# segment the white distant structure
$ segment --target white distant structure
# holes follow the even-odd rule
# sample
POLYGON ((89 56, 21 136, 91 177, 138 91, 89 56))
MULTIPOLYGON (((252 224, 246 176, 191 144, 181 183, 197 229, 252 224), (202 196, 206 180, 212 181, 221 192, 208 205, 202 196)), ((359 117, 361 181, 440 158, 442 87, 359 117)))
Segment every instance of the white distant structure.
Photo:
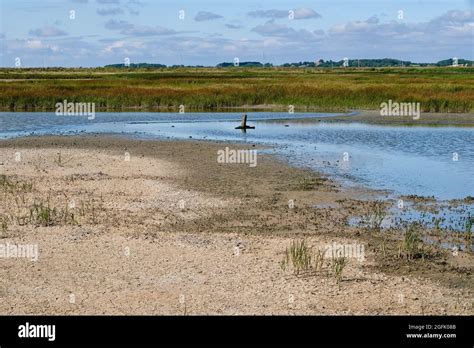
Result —
POLYGON ((319 59, 314 62, 315 66, 318 66, 322 64, 323 62, 323 60, 321 59, 319 59))
POLYGON ((452 64, 453 67, 457 67, 459 66, 458 62, 458 58, 457 57, 453 57, 455 58, 452 58, 453 63, 452 64))
POLYGON ((349 65, 349 60, 346 56, 343 60, 343 67, 348 67, 349 65))

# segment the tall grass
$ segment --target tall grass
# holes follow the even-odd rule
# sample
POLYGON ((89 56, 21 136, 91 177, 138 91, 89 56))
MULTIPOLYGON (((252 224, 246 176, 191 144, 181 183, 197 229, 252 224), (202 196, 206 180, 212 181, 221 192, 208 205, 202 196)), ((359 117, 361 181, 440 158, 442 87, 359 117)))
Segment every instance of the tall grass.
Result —
POLYGON ((381 103, 388 100, 421 102, 422 111, 441 112, 470 112, 474 110, 474 68, 454 69, 444 68, 394 69, 212 69, 166 69, 129 71, 96 69, 64 69, 53 71, 0 69, 0 111, 53 111, 55 103, 66 99, 71 102, 96 102, 96 111, 137 109, 145 111, 156 110, 177 110, 180 104, 186 105, 186 110, 209 110, 266 104, 287 108, 291 105, 303 110, 339 111, 351 109, 378 109, 381 103))

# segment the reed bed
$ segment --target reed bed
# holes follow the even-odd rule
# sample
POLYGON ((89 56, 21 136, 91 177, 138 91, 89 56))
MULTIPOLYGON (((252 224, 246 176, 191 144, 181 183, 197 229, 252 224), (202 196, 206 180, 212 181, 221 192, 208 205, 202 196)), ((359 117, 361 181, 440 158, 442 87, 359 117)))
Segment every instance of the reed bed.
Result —
POLYGON ((302 111, 344 111, 352 109, 379 109, 381 103, 390 100, 404 102, 420 102, 422 112, 474 112, 474 68, 447 68, 375 68, 353 69, 275 68, 221 69, 217 68, 117 69, 0 69, 0 111, 54 111, 56 103, 66 99, 70 102, 88 102, 96 104, 96 111, 125 111, 129 110, 148 111, 177 111, 180 105, 184 105, 187 111, 208 111, 220 109, 259 106, 267 106, 271 109, 288 110, 289 104, 302 111))

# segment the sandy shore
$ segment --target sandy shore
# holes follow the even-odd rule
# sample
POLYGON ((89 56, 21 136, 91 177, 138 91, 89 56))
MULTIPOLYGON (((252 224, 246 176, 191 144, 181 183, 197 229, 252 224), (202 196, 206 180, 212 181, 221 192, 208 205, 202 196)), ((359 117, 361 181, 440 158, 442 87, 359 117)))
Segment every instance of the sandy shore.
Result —
POLYGON ((28 138, 0 141, 0 174, 4 175, 2 186, 0 244, 38 245, 38 261, 18 257, 0 258, 0 314, 352 314, 473 314, 472 280, 473 254, 464 252, 435 251, 425 259, 406 260, 397 256, 401 235, 348 226, 347 218, 370 210, 371 202, 360 200, 374 195, 367 189, 343 189, 336 183, 322 176, 289 166, 266 155, 258 155, 258 165, 216 163, 216 152, 231 144, 204 142, 145 141, 103 136, 28 138), (291 242, 303 239, 315 250, 335 243, 364 246, 364 261, 350 258, 339 283, 333 275, 330 259, 325 259, 321 270, 297 275, 280 265, 291 242), (47 219, 34 210, 42 205, 51 208, 47 219))

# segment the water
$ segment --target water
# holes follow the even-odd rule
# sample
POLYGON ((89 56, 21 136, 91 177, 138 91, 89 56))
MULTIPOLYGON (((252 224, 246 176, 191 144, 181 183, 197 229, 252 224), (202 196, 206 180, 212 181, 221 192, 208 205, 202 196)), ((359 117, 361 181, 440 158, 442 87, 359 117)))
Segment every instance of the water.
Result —
MULTIPOLYGON (((382 221, 380 228, 401 227, 405 227, 410 224, 417 223, 425 227, 433 229, 438 229, 450 231, 459 231, 464 232, 468 230, 468 221, 474 221, 474 205, 467 203, 456 204, 454 205, 444 202, 427 202, 414 204, 407 201, 402 209, 395 203, 387 210, 387 215, 382 221)), ((354 226, 366 225, 366 221, 364 221, 364 217, 359 216, 355 216, 349 219, 348 224, 354 226)))
POLYGON ((88 120, 86 116, 57 116, 52 113, 0 113, 0 138, 9 138, 34 134, 117 133, 149 138, 198 139, 232 141, 275 146, 268 151, 286 159, 292 164, 311 168, 334 176, 347 185, 364 185, 371 188, 385 190, 396 196, 407 195, 432 196, 441 200, 460 199, 474 195, 474 128, 436 127, 406 127, 380 126, 352 123, 295 122, 296 119, 312 117, 328 117, 332 114, 278 113, 249 113, 249 123, 257 127, 244 133, 233 128, 240 123, 241 113, 97 113, 95 120, 88 120))
MULTIPOLYGON (((215 122, 240 122, 243 113, 144 113, 140 112, 134 113, 97 113, 95 119, 89 120, 87 116, 57 116, 53 113, 47 112, 0 112, 0 138, 27 135, 32 132, 39 134, 49 134, 61 132, 65 130, 71 130, 78 129, 82 126, 86 126, 106 124, 108 125, 116 123, 124 124, 138 124, 169 123, 167 122, 180 123, 215 122)), ((322 114, 288 113, 266 112, 252 113, 252 119, 265 120, 288 119, 286 118, 297 119, 305 118, 309 116, 327 117, 337 115, 328 113, 322 114)))

